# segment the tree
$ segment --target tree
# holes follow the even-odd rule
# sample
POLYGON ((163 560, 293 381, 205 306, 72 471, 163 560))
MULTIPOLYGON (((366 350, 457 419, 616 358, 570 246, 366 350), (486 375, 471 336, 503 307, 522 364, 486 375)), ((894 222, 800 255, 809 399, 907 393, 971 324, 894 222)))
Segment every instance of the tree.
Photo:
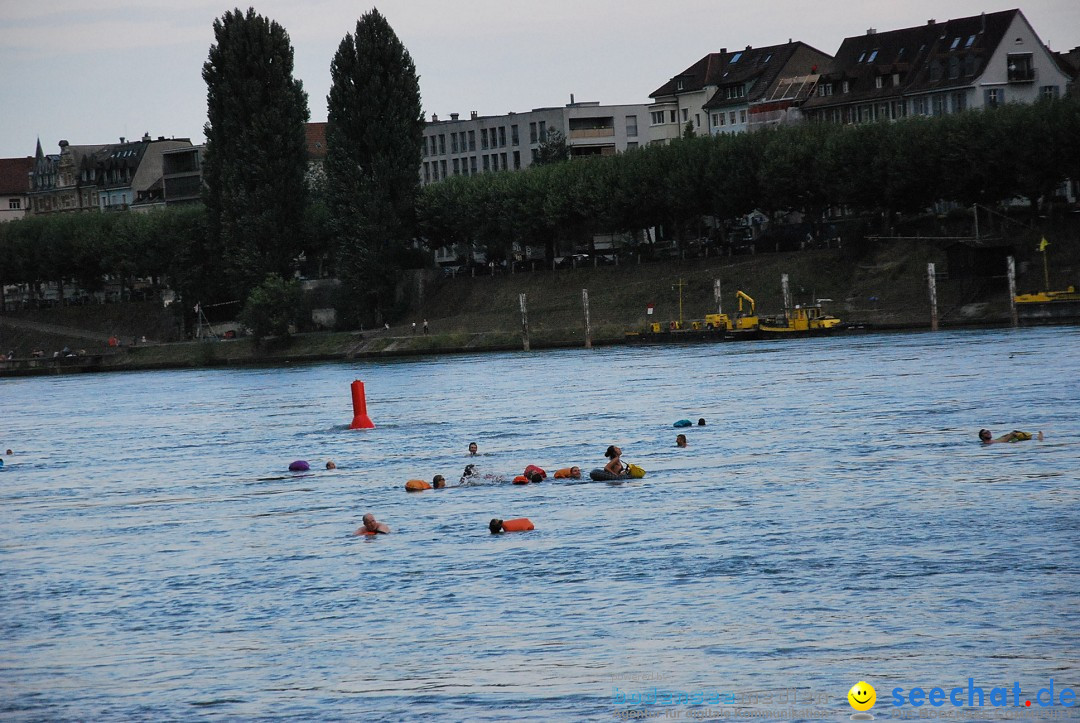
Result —
POLYGON ((692 121, 688 120, 685 125, 682 134, 682 138, 687 139, 694 138, 696 135, 693 123, 692 121))
POLYGON ((361 17, 353 34, 346 34, 331 63, 331 88, 327 99, 328 107, 326 174, 328 203, 342 245, 340 273, 356 299, 365 299, 374 306, 377 321, 392 289, 394 270, 387 261, 415 235, 423 123, 418 77, 411 57, 384 17, 374 9, 361 17))
POLYGON ((290 325, 295 324, 302 304, 302 292, 297 281, 287 282, 275 274, 269 274, 262 283, 251 291, 239 318, 252 332, 257 339, 269 336, 288 336, 290 325))
POLYGON ((537 156, 532 165, 536 166, 541 165, 547 165, 564 161, 569 158, 569 150, 564 135, 552 126, 547 129, 546 139, 539 146, 537 152, 537 156))
POLYGON ((210 239, 208 264, 221 263, 233 288, 229 292, 243 297, 269 273, 290 276, 294 259, 301 250, 303 221, 307 196, 305 181, 306 165, 305 124, 309 118, 307 98, 300 81, 293 78, 293 49, 284 28, 249 9, 245 14, 235 9, 214 22, 215 41, 202 72, 207 85, 208 113, 204 170, 210 239))

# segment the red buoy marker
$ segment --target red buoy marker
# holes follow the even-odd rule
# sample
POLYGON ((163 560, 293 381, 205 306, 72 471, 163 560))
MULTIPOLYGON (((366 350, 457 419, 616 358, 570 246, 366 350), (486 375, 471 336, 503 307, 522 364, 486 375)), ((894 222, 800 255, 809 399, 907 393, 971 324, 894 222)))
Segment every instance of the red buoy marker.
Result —
POLYGON ((366 401, 364 385, 362 381, 356 380, 351 383, 351 388, 354 416, 349 429, 373 429, 375 426, 368 415, 366 405, 366 401))

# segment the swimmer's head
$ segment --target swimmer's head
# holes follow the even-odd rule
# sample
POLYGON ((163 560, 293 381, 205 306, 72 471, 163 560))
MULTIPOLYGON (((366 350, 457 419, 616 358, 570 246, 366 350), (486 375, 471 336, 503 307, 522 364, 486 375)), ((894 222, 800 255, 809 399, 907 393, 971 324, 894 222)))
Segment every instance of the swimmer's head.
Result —
POLYGON ((605 457, 612 459, 616 457, 621 455, 621 449, 620 449, 614 445, 610 445, 605 452, 605 457))
POLYGON ((978 435, 980 440, 984 442, 989 442, 992 438, 992 434, 990 430, 984 428, 979 431, 978 435))
POLYGON ((328 470, 336 469, 337 466, 333 460, 330 460, 326 462, 325 468, 328 470))
POLYGON ((469 464, 464 468, 463 476, 467 477, 475 475, 475 465, 469 464))
POLYGON ((580 467, 576 466, 572 466, 570 470, 570 476, 575 479, 581 478, 581 472, 580 467))
POLYGON ((433 488, 438 489, 444 488, 446 485, 444 476, 440 475, 435 475, 432 482, 433 488))
POLYGON ((538 483, 542 481, 543 477, 539 472, 533 472, 529 477, 529 481, 533 483, 538 483))
POLYGON ((698 426, 706 426, 706 420, 703 418, 699 418, 698 422, 698 426))
POLYGON ((478 446, 476 442, 471 442, 468 446, 468 450, 471 455, 477 454, 478 450, 478 446))
POLYGON ((489 524, 489 531, 493 534, 497 534, 502 532, 503 521, 497 518, 493 518, 489 524))

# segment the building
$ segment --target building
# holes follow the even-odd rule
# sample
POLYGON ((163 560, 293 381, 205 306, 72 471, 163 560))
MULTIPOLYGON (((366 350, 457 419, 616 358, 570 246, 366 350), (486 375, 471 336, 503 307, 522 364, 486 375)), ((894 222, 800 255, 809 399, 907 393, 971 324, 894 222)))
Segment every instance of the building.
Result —
POLYGON ((117 144, 74 146, 65 141, 59 143, 60 153, 56 155, 43 154, 39 140, 31 174, 31 210, 34 215, 91 210, 107 211, 136 209, 143 210, 164 204, 163 171, 163 155, 166 151, 192 147, 189 139, 166 139, 162 136, 154 140, 146 133, 139 141, 128 141, 122 137, 117 144))
POLYGON ((1041 98, 1054 98, 1064 95, 1070 79, 1018 8, 937 23, 932 19, 925 25, 878 33, 872 28, 864 35, 845 38, 827 72, 819 78, 815 94, 803 104, 803 112, 808 118, 843 123, 855 123, 894 119, 910 115, 938 115, 978 108, 992 108, 1009 102, 1032 103, 1041 98))
POLYGON ((168 150, 162 154, 162 174, 163 198, 166 206, 175 206, 202 202, 202 156, 205 150, 204 145, 168 150))
POLYGON ((804 43, 789 41, 785 44, 756 48, 749 46, 742 50, 730 52, 724 47, 719 53, 710 53, 651 93, 654 102, 649 106, 650 142, 665 143, 680 137, 689 123, 696 135, 741 132, 750 128, 752 106, 776 95, 777 88, 781 86, 792 92, 793 78, 798 78, 792 99, 783 94, 770 100, 769 109, 775 111, 788 109, 799 96, 798 89, 814 82, 817 73, 833 58, 804 43))
POLYGON ((19 219, 26 215, 29 206, 30 174, 33 167, 34 158, 29 157, 0 159, 0 222, 15 220, 19 219))
POLYGON ((575 102, 571 95, 571 102, 563 107, 538 108, 529 112, 492 116, 478 116, 474 110, 468 119, 460 119, 458 113, 452 113, 449 120, 441 120, 434 114, 424 130, 422 161, 419 171, 422 184, 427 185, 455 175, 465 175, 527 168, 533 164, 551 129, 559 131, 565 139, 571 157, 615 154, 638 147, 646 138, 646 105, 603 106, 596 102, 575 102))

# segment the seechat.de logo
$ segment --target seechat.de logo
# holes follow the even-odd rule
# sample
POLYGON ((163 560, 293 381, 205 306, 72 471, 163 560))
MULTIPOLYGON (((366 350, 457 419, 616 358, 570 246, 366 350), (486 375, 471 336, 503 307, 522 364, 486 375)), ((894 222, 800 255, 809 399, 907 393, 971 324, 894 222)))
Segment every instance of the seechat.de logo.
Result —
POLYGON ((851 719, 873 720, 873 716, 865 712, 870 710, 876 703, 876 691, 872 686, 864 681, 859 681, 848 692, 848 700, 850 705, 857 713, 852 715, 851 719))

